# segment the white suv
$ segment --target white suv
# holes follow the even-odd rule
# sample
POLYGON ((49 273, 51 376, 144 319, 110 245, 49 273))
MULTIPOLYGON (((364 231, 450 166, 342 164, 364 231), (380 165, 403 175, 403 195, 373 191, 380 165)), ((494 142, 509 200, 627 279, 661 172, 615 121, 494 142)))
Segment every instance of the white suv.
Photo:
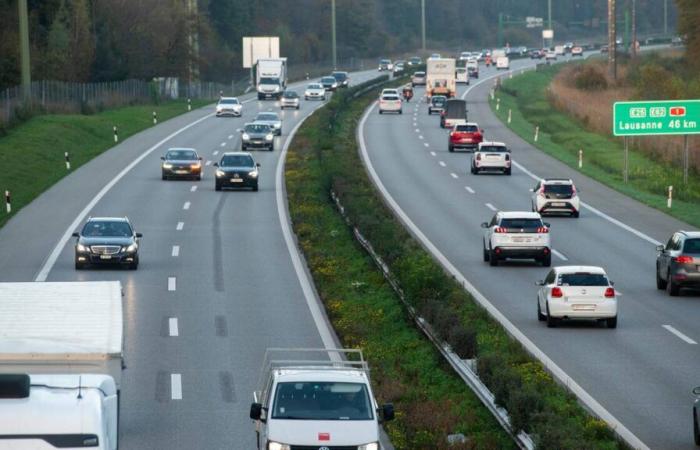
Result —
POLYGON ((500 171, 506 175, 511 175, 511 153, 504 143, 496 142, 481 142, 472 157, 471 166, 471 174, 478 174, 482 171, 500 171))
POLYGON ((551 249, 549 229, 550 225, 543 222, 540 214, 531 212, 497 212, 489 223, 485 222, 481 225, 485 230, 483 241, 483 258, 485 262, 490 262, 490 266, 497 266, 499 261, 507 258, 518 259, 534 259, 547 267, 551 265, 551 249))
POLYGON ((560 266, 552 269, 544 280, 536 283, 540 286, 537 298, 537 310, 538 320, 547 322, 548 327, 554 327, 563 319, 591 319, 605 322, 608 328, 616 328, 618 311, 617 297, 613 284, 608 278, 604 269, 600 267, 588 266, 560 266))
POLYGON ((383 114, 385 112, 397 112, 398 114, 402 114, 402 101, 400 97, 396 95, 392 94, 383 94, 379 101, 379 114, 383 114))
POLYGON ((532 211, 542 214, 551 213, 562 213, 569 214, 577 219, 580 214, 580 201, 576 187, 571 179, 555 178, 546 178, 539 181, 532 190, 532 211))

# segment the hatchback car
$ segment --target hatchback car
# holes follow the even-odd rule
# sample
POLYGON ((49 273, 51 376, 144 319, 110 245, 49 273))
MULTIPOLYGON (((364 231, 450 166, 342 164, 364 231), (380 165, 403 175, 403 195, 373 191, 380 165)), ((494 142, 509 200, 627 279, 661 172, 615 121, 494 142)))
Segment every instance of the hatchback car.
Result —
POLYGON ((331 74, 336 80, 338 84, 338 88, 339 87, 345 88, 348 87, 350 79, 348 75, 348 72, 342 71, 335 71, 331 74))
POLYGON ((538 213, 514 211, 516 212, 497 212, 488 223, 484 222, 481 226, 485 229, 483 241, 483 258, 485 262, 489 262, 491 266, 497 266, 498 262, 507 258, 516 259, 533 259, 545 266, 551 266, 551 247, 549 229, 549 224, 543 222, 541 217, 538 213))
POLYGON ((161 158, 162 162, 161 164, 162 180, 166 180, 174 178, 181 178, 201 180, 202 168, 201 158, 197 153, 195 149, 189 148, 170 148, 161 158))
POLYGON ((282 131, 282 122, 280 116, 275 112, 261 112, 257 114, 254 120, 254 123, 262 124, 267 125, 272 129, 274 134, 281 137, 282 131))
POLYGON ((282 96, 280 102, 280 108, 282 109, 289 108, 293 108, 299 110, 300 106, 300 99, 298 93, 294 91, 285 91, 282 96))
POLYGON ((541 214, 568 214, 573 217, 578 218, 580 214, 580 201, 577 189, 571 179, 561 178, 546 178, 539 181, 531 191, 533 193, 531 201, 532 205, 532 210, 541 214))
POLYGON ((393 65, 390 59, 383 59, 379 61, 378 71, 392 71, 393 69, 393 65))
POLYGON ((251 154, 246 152, 228 152, 224 154, 219 162, 214 164, 216 168, 215 177, 215 191, 221 191, 224 187, 237 188, 252 188, 253 191, 258 191, 259 185, 259 172, 260 164, 255 162, 251 154))
POLYGON ((412 75, 411 82, 412 86, 424 86, 426 83, 426 73, 423 71, 417 71, 412 75))
POLYGON ((233 97, 223 97, 217 102, 216 109, 216 117, 219 117, 228 115, 236 117, 240 117, 242 114, 242 104, 237 98, 233 97))
POLYGON ((454 126, 448 137, 448 148, 449 152, 453 152, 456 149, 461 148, 476 149, 483 140, 483 130, 479 128, 478 124, 474 123, 468 123, 466 124, 459 124, 454 126))
POLYGON ((386 112, 397 112, 398 114, 402 114, 402 102, 401 98, 397 95, 391 94, 385 94, 380 97, 379 103, 379 114, 382 114, 386 112))
POLYGON ((250 123, 245 125, 243 129, 241 129, 241 150, 245 151, 251 148, 266 149, 270 151, 274 151, 274 133, 272 129, 269 125, 261 123, 250 123))
POLYGON ((338 83, 335 77, 331 76, 326 76, 328 77, 322 77, 320 81, 321 85, 323 86, 326 91, 334 91, 338 88, 338 83))
POLYGON ((657 247, 658 252, 656 263, 656 285, 659 290, 665 289, 672 296, 679 296, 681 288, 689 288, 700 289, 700 231, 680 231, 673 234, 665 246, 661 245, 657 247))
POLYGON ((579 57, 583 57, 584 52, 582 47, 578 46, 574 46, 571 50, 571 56, 573 57, 577 56, 579 57))
POLYGON ((80 232, 73 233, 73 237, 77 238, 75 245, 75 269, 80 270, 92 265, 123 265, 132 270, 137 270, 139 263, 139 241, 142 236, 141 232, 136 234, 127 218, 98 217, 88 219, 80 232))
POLYGON ((618 304, 616 292, 604 269, 600 267, 588 266, 560 266, 552 269, 543 281, 536 282, 540 286, 537 297, 537 316, 539 321, 546 321, 549 328, 555 327, 561 320, 572 319, 584 319, 605 322, 608 328, 616 328, 618 321, 618 304))
POLYGON ((432 115, 434 113, 441 113, 443 112, 447 101, 447 97, 440 95, 436 95, 431 97, 429 102, 428 111, 429 115, 432 115))
POLYGON ((304 95, 305 100, 315 99, 320 100, 325 100, 326 96, 326 91, 324 87, 319 83, 311 83, 307 85, 304 95))
POLYGON ((505 144, 498 142, 480 142, 472 157, 470 172, 475 175, 485 171, 495 171, 500 172, 506 175, 511 175, 511 165, 512 161, 510 149, 507 148, 505 144))

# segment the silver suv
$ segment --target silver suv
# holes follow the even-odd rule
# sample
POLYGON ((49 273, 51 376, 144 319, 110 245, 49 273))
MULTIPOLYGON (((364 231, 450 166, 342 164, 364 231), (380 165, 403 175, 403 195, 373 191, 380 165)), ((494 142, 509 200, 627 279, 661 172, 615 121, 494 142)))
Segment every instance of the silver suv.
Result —
POLYGON ((481 226, 485 229, 483 241, 483 258, 485 262, 490 262, 490 266, 497 266, 499 261, 509 258, 514 259, 533 259, 547 267, 551 266, 551 247, 549 229, 550 225, 543 222, 539 212, 497 212, 489 222, 484 222, 481 226))
POLYGON ((669 295, 678 296, 682 287, 700 289, 700 231, 679 231, 672 236, 665 246, 661 245, 657 247, 658 254, 656 264, 656 282, 658 290, 666 289, 669 295))

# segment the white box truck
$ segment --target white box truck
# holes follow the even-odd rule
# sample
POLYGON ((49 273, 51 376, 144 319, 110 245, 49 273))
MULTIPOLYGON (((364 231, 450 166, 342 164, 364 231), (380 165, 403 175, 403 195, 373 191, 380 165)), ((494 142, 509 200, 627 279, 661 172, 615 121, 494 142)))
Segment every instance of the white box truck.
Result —
POLYGON ((318 449, 348 448, 368 450, 380 450, 380 423, 394 419, 393 405, 387 404, 379 408, 372 393, 369 377, 369 370, 360 350, 346 349, 267 349, 260 380, 260 389, 255 392, 249 415, 256 425, 257 445, 258 450, 287 450, 291 448, 318 449))
POLYGON ((119 281, 110 282, 0 283, 0 448, 16 449, 91 448, 102 450, 117 450, 118 444, 119 391, 122 371, 124 367, 123 349, 122 290, 119 281))
POLYGON ((287 84, 287 58, 278 58, 274 59, 258 59, 256 66, 256 87, 259 100, 270 98, 279 99, 286 88, 287 84))
POLYGON ((428 101, 433 95, 443 95, 449 98, 456 96, 456 63, 455 59, 447 58, 431 58, 427 60, 426 83, 426 93, 428 101))
POLYGON ((509 58, 507 55, 505 50, 501 49, 494 49, 492 52, 492 60, 495 61, 496 69, 499 70, 509 70, 509 58))

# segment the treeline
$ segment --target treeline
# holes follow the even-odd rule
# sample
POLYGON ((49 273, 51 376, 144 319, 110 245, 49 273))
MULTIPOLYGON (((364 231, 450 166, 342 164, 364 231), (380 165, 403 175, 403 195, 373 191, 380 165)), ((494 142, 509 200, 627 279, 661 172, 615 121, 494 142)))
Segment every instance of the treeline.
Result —
MULTIPOLYGON (((199 64, 201 79, 226 82, 241 72, 241 37, 253 35, 275 35, 281 37, 282 51, 291 61, 308 63, 327 62, 331 57, 331 0, 28 0, 33 78, 72 81, 94 81, 161 76, 176 76, 187 79, 191 34, 196 32, 199 44, 199 64)), ((420 46, 420 0, 336 0, 338 57, 342 61, 359 57, 375 57, 413 50, 420 46)), ((506 14, 512 19, 522 19, 528 16, 547 17, 547 0, 426 0, 427 37, 430 48, 464 48, 496 45, 499 12, 506 14)), ((553 0, 553 15, 557 37, 564 39, 604 36, 607 0, 553 0)), ((17 0, 0 0, 0 88, 19 83, 19 50, 17 0)), ((663 30, 663 0, 637 0, 639 31, 649 33, 663 30)), ((527 29, 522 25, 515 24, 504 27, 504 39, 514 45, 537 45, 541 29, 527 29)), ((681 4, 696 6, 695 0, 676 0, 681 4)), ((622 12, 629 0, 617 0, 622 12)))

